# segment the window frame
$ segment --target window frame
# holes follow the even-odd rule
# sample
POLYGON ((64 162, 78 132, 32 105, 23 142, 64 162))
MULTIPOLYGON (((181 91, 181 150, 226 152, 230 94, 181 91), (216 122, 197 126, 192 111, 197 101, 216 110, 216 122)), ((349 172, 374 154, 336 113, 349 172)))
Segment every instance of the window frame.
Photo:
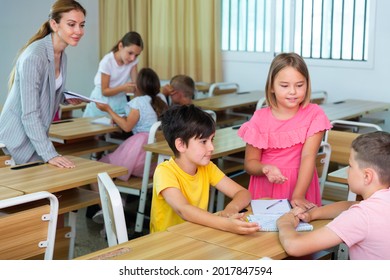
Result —
MULTIPOLYGON (((366 61, 333 59, 321 58, 304 58, 307 64, 311 66, 333 67, 344 68, 367 69, 374 67, 375 45, 376 4, 376 0, 370 0, 369 15, 368 44, 368 58, 366 61)), ((274 52, 231 51, 222 51, 222 56, 223 60, 227 61, 248 62, 253 63, 254 61, 260 63, 269 63, 278 54, 274 52)), ((290 25, 294 27, 292 29, 291 27, 289 36, 290 40, 289 42, 290 50, 294 44, 294 39, 295 25, 294 21, 295 5, 291 8, 290 25)), ((275 50, 275 28, 276 30, 275 15, 271 21, 271 50, 275 50)), ((276 5, 275 1, 271 1, 271 12, 274 16, 276 12, 276 5)), ((296 0, 292 0, 293 5, 296 0)))

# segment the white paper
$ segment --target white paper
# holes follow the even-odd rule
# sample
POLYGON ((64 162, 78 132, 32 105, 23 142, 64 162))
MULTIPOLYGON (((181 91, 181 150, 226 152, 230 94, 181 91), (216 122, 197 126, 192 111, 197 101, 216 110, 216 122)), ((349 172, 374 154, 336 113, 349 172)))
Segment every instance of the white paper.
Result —
POLYGON ((68 91, 65 91, 64 94, 65 98, 68 99, 73 99, 75 98, 80 99, 86 102, 96 102, 106 104, 108 103, 104 101, 91 98, 85 96, 80 94, 68 91))
MULTIPOLYGON (((260 231, 274 231, 272 232, 278 231, 277 224, 277 219, 283 214, 264 214, 260 215, 248 215, 247 219, 251 222, 255 222, 259 224, 260 228, 260 231)), ((312 231, 314 227, 310 224, 302 221, 300 221, 296 229, 296 231, 312 231)))
POLYGON ((99 117, 101 118, 94 119, 90 122, 93 124, 100 124, 108 126, 110 126, 114 125, 111 118, 105 117, 99 117))
POLYGON ((251 203, 252 210, 254 215, 267 214, 283 214, 290 211, 291 207, 290 204, 287 199, 260 199, 258 200, 252 200, 251 203))

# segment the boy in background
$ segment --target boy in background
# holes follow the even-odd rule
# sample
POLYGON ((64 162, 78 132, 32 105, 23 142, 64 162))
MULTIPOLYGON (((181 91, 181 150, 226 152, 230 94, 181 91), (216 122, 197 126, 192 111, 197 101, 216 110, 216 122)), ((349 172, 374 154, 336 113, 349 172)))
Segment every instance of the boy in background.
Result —
POLYGON ((212 117, 207 113, 193 105, 172 106, 162 117, 162 129, 166 140, 174 153, 173 157, 157 166, 153 180, 153 195, 151 209, 151 220, 150 229, 151 233, 165 230, 169 227, 187 221, 222 230, 240 234, 250 234, 259 230, 259 226, 255 223, 249 223, 244 220, 244 213, 238 212, 250 204, 251 199, 250 192, 225 175, 211 160, 211 156, 214 149, 213 140, 215 133, 215 123, 212 117), (209 194, 210 185, 215 187, 224 194, 232 199, 225 209, 216 215, 208 212, 209 194))
POLYGON ((390 217, 387 213, 390 213, 390 133, 381 131, 370 133, 362 134, 353 141, 350 155, 348 173, 348 185, 353 192, 363 197, 363 201, 343 201, 316 208, 306 213, 302 213, 302 209, 296 208, 279 218, 277 223, 279 230, 279 238, 287 253, 292 256, 301 256, 333 247, 343 242, 348 246, 350 259, 356 260, 360 259, 367 260, 371 259, 384 260, 390 259, 390 217), (308 222, 317 219, 335 219, 326 226, 312 232, 303 234, 294 230, 300 220, 308 222))

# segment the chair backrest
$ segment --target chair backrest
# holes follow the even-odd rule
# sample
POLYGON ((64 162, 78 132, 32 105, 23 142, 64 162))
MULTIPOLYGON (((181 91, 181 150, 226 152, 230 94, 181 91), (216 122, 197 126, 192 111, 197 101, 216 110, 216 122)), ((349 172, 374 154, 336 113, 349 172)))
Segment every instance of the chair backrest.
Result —
POLYGON ((204 111, 212 116, 212 117, 215 123, 216 121, 217 123, 217 115, 215 111, 211 110, 207 110, 205 109, 204 111))
POLYGON ((239 90, 239 86, 237 83, 229 82, 218 82, 220 83, 215 83, 211 84, 209 89, 208 96, 209 97, 210 97, 223 94, 232 93, 237 93, 239 90))
POLYGON ((266 99, 267 98, 263 97, 259 99, 256 106, 256 110, 260 109, 266 106, 266 99))
POLYGON ((103 213, 104 221, 108 244, 110 247, 124 242, 128 241, 127 228, 124 214, 124 210, 121 198, 119 191, 114 183, 108 174, 109 173, 103 172, 105 173, 99 173, 97 176, 99 191, 103 213))
POLYGON ((328 96, 327 92, 322 90, 318 90, 320 91, 312 91, 311 96, 311 102, 317 104, 323 104, 327 102, 328 96))
POLYGON ((46 191, 42 191, 2 200, 0 200, 0 259, 27 259, 38 255, 44 253, 44 259, 49 260, 53 259, 57 221, 58 211, 58 200, 56 196, 46 191), (34 203, 31 202, 41 201, 48 198, 50 204, 34 203))
MULTIPOLYGON (((351 129, 345 131, 341 131, 333 129, 326 131, 324 141, 330 144, 332 151, 330 161, 338 164, 344 166, 349 164, 349 158, 351 145, 353 140, 362 133, 353 132, 357 129, 351 129)), ((330 123, 334 126, 339 125, 349 126, 352 128, 357 128, 358 132, 362 128, 368 128, 374 131, 378 130, 380 131, 383 129, 379 126, 374 124, 359 122, 339 120, 335 120, 330 123)))
POLYGON ((5 144, 1 143, 0 144, 0 168, 8 166, 15 165, 15 163, 11 156, 5 155, 2 153, 1 148, 5 148, 5 144))
POLYGON ((319 179, 321 198, 323 193, 323 192, 328 172, 329 165, 331 153, 331 147, 328 143, 324 142, 322 142, 320 146, 320 150, 317 154, 316 161, 316 167, 319 179))

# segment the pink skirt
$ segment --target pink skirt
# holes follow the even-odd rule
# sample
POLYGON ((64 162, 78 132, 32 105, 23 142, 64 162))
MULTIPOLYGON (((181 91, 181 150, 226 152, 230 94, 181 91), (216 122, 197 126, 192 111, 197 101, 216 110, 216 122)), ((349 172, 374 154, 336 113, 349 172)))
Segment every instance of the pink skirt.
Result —
MULTIPOLYGON (((146 152, 143 147, 147 142, 149 133, 145 132, 141 132, 134 135, 127 139, 113 152, 103 157, 98 161, 124 167, 128 169, 128 173, 117 178, 121 180, 126 181, 131 177, 129 176, 143 177, 143 173, 145 162, 146 152)), ((152 176, 154 172, 156 166, 154 165, 150 167, 150 172, 149 176, 152 176)))

